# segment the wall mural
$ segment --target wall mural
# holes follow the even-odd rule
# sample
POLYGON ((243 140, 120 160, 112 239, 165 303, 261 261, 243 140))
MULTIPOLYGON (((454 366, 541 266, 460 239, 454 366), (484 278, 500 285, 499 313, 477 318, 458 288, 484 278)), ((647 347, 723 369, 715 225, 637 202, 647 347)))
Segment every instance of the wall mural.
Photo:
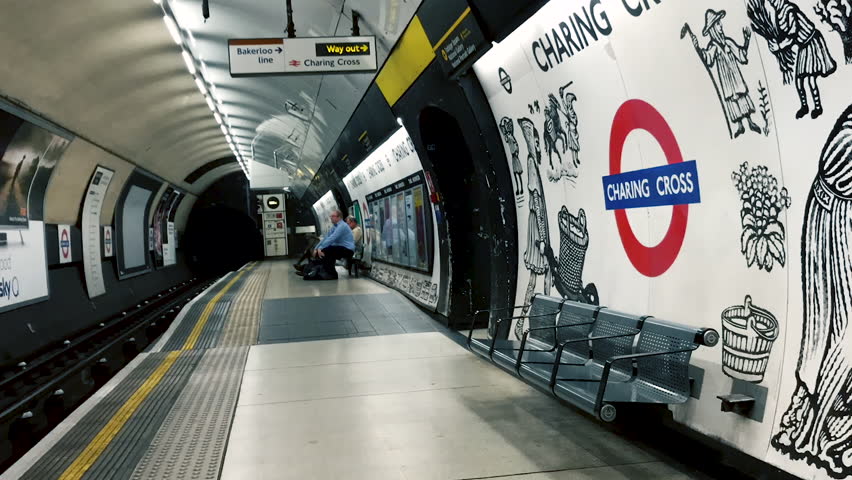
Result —
POLYGON ((766 39, 769 49, 777 59, 785 84, 794 79, 801 106, 794 116, 798 119, 804 117, 810 110, 811 118, 815 119, 821 115, 823 111, 820 92, 816 78, 829 76, 836 71, 836 64, 828 49, 823 35, 797 5, 789 0, 748 0, 747 12, 755 32, 766 39), (813 110, 810 109, 807 97, 809 91, 813 104, 813 110))
POLYGON ((434 307, 437 305, 438 289, 438 284, 431 281, 431 277, 414 272, 398 269, 381 264, 375 263, 370 272, 370 276, 376 280, 398 290, 427 305, 434 307))
POLYGON ((722 21, 726 15, 726 10, 715 11, 709 8, 705 14, 705 25, 701 32, 703 36, 710 38, 706 47, 701 47, 697 36, 693 33, 689 24, 684 24, 679 37, 683 38, 689 34, 695 50, 710 76, 727 120, 728 130, 731 138, 736 138, 745 133, 746 128, 760 135, 764 130, 768 136, 768 122, 767 113, 763 113, 765 125, 762 130, 752 118, 756 113, 755 105, 750 95, 750 91, 741 71, 740 65, 747 65, 751 31, 747 28, 743 28, 743 44, 739 45, 733 38, 726 36, 722 21))
POLYGON ((523 167, 520 161, 519 152, 519 146, 514 134, 514 124, 512 119, 508 117, 504 117, 499 121, 499 126, 503 139, 507 146, 512 160, 511 166, 515 183, 515 190, 516 202, 523 202, 523 167))
POLYGON ((821 21, 830 26, 830 29, 839 35, 843 45, 846 64, 852 64, 852 0, 819 0, 817 4, 814 8, 821 21))
POLYGON ((804 319, 799 359, 795 374, 796 380, 795 394, 781 419, 780 430, 772 440, 773 447, 795 459, 801 459, 825 469, 837 479, 852 475, 852 362, 847 330, 852 309, 852 235, 852 122, 852 105, 838 119, 823 149, 819 164, 819 172, 808 196, 802 236, 802 256, 804 319))
MULTIPOLYGON (((506 146, 506 163, 514 181, 519 252, 516 304, 527 303, 536 292, 694 325, 716 327, 722 334, 722 349, 695 351, 692 362, 705 371, 704 387, 713 393, 671 409, 675 420, 804 479, 852 478, 852 351, 846 331, 852 310, 852 110, 852 82, 852 0, 714 0, 707 2, 582 1, 549 3, 473 65, 506 146), (742 381, 757 384, 767 393, 762 421, 720 411, 717 395, 732 393, 742 381), (690 173, 701 180, 701 201, 667 191, 690 173), (660 113, 655 120, 636 111, 617 122, 623 106, 642 103, 660 113), (661 274, 647 275, 661 258, 674 259, 661 274), (627 223, 632 237, 620 228, 627 223)), ((513 338, 523 333, 523 321, 508 329, 513 338)))
POLYGON ((526 249, 523 259, 526 268, 530 273, 524 301, 523 315, 527 313, 531 299, 535 291, 538 276, 544 276, 544 293, 549 296, 552 283, 551 272, 544 253, 549 243, 549 228, 543 187, 539 167, 541 160, 540 140, 538 130, 528 117, 518 119, 527 147, 527 166, 528 178, 527 183, 529 191, 528 210, 529 208, 526 249))
POLYGON ((743 305, 737 305, 729 307, 722 312, 722 363, 724 373, 731 377, 759 384, 763 381, 772 347, 779 334, 779 324, 774 315, 768 311, 753 304, 751 296, 746 295, 743 305))
POLYGON ((782 268, 786 261, 786 229, 780 219, 781 213, 790 206, 791 200, 785 187, 780 188, 776 177, 768 173, 768 168, 764 166, 756 166, 749 169, 749 162, 745 162, 731 175, 741 202, 740 218, 743 229, 741 239, 741 252, 745 257, 749 268, 756 264, 759 269, 771 272, 776 261, 782 268))

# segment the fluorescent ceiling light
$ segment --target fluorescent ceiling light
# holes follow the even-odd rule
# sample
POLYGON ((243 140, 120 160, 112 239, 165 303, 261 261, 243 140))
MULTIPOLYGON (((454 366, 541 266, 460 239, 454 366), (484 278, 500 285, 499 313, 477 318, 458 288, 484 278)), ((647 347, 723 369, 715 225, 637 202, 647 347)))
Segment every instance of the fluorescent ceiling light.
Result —
POLYGON ((215 105, 210 97, 211 96, 205 96, 205 98, 210 109, 215 112, 215 105))
POLYGON ((222 125, 222 119, 220 114, 216 112, 214 112, 214 119, 216 120, 217 124, 222 125))
POLYGON ((224 135, 228 135, 228 131, 226 126, 222 125, 220 125, 220 127, 224 135))
POLYGON ((188 70, 191 75, 195 75, 196 71, 195 67, 194 62, 191 56, 186 50, 182 50, 182 55, 188 70))
POLYGON ((204 82, 200 77, 195 77, 195 81, 198 88, 202 95, 207 95, 207 93, 204 82))
POLYGON ((173 39, 176 44, 181 45, 181 39, 179 31, 177 26, 172 18, 168 15, 164 15, 163 19, 166 24, 167 28, 173 39))
POLYGON ((161 0, 153 0, 154 3, 159 5, 161 2, 161 0))
POLYGON ((224 104, 223 99, 222 101, 221 97, 217 97, 217 101, 220 106, 224 104))

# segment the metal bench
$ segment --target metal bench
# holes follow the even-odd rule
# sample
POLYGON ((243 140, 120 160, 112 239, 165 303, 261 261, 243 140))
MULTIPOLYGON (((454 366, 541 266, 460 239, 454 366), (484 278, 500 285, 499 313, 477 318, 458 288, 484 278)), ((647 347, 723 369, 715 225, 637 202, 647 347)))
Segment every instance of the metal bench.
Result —
POLYGON ((496 324, 513 319, 531 319, 520 341, 472 338, 472 329, 468 339, 471 349, 530 383, 549 391, 556 397, 609 422, 615 419, 618 405, 627 403, 674 404, 687 402, 691 392, 689 365, 691 353, 701 345, 715 346, 719 339, 718 332, 712 329, 690 327, 648 316, 637 316, 601 307, 536 295, 530 305, 530 315, 508 317, 498 320, 496 324))
MULTIPOLYGON (((468 345, 470 350, 505 368, 514 369, 516 354, 520 351, 521 341, 504 339, 498 339, 493 332, 497 331, 500 325, 513 320, 525 321, 530 325, 536 327, 555 324, 561 308, 565 301, 558 298, 537 294, 532 297, 529 305, 522 305, 499 309, 478 311, 474 313, 468 340, 468 345), (473 338, 474 327, 477 316, 484 314, 502 313, 508 312, 509 316, 498 318, 489 325, 490 338, 473 338), (528 309, 528 314, 512 315, 518 309, 528 309)), ((552 352, 556 347, 555 342, 551 339, 552 352)))

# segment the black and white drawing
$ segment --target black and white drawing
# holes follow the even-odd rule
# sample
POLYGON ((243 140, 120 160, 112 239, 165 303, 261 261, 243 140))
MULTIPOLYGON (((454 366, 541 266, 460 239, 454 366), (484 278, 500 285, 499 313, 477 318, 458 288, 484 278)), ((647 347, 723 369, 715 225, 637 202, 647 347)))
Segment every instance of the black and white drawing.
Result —
POLYGON ((758 89, 760 104, 760 112, 764 122, 763 134, 767 137, 771 132, 771 124, 772 120, 771 113, 771 109, 769 101, 769 96, 767 88, 759 80, 758 85, 758 89))
MULTIPOLYGON (((549 169, 547 171, 547 177, 552 182, 556 182, 563 178, 576 178, 578 174, 580 144, 579 140, 578 117, 573 103, 578 100, 576 95, 567 89, 574 83, 570 82, 559 89, 559 97, 552 93, 548 95, 544 110, 543 139, 545 152, 548 156, 549 169), (566 162, 563 157, 570 149, 571 155, 571 163, 566 162), (553 157, 555 153, 559 164, 554 164, 553 157)), ((537 99, 533 104, 529 104, 528 108, 531 114, 541 112, 537 99)))
POLYGON ((769 49, 777 59, 785 85, 794 80, 801 106, 795 115, 797 119, 804 117, 809 112, 814 119, 820 116, 823 112, 821 96, 817 81, 818 77, 826 77, 836 72, 836 64, 828 49, 823 35, 797 5, 790 0, 748 0, 747 13, 752 23, 753 31, 767 40, 769 49), (812 99, 813 107, 811 111, 808 101, 808 91, 812 99))
POLYGON ((578 125, 578 118, 575 110, 573 104, 577 99, 576 95, 567 89, 574 83, 570 82, 566 85, 559 88, 559 95, 564 107, 564 114, 566 117, 566 124, 568 139, 568 148, 572 153, 573 166, 576 170, 580 163, 579 155, 580 149, 578 125))
POLYGON ((545 149, 547 153, 550 167, 549 174, 550 181, 557 181, 562 177, 563 161, 560 151, 565 154, 568 144, 568 138, 567 134, 563 128, 560 113, 561 108, 557 99, 554 94, 548 94, 547 104, 544 108, 544 117, 545 115, 543 138, 545 149), (554 152, 559 160, 559 169, 555 168, 553 162, 553 156, 554 152))
POLYGON ((852 64, 852 0, 818 0, 817 4, 814 8, 821 21, 829 25, 833 31, 839 35, 843 44, 846 64, 852 64))
POLYGON ((512 167, 513 177, 516 185, 515 196, 523 198, 523 179, 522 175, 524 170, 519 157, 519 146, 514 134, 514 124, 512 119, 508 117, 502 117, 499 126, 502 136, 508 147, 512 160, 512 167))
POLYGON ((818 173, 807 199, 802 236, 802 258, 803 330, 796 373, 796 389, 771 443, 774 448, 794 459, 801 459, 826 471, 834 478, 852 477, 852 361, 847 330, 852 312, 852 186, 852 106, 849 106, 837 121, 822 151, 818 173))
POLYGON ((719 100, 726 117, 726 122, 729 134, 732 139, 740 136, 748 129, 758 134, 763 132, 752 118, 756 111, 748 86, 743 76, 740 65, 748 65, 748 52, 752 32, 747 28, 743 29, 743 44, 739 45, 733 38, 726 36, 722 21, 726 15, 726 10, 715 11, 709 8, 705 13, 705 24, 701 34, 710 39, 706 47, 701 46, 697 37, 688 24, 684 24, 679 37, 683 38, 688 34, 700 59, 711 78, 719 100))
POLYGON ((730 377, 759 384, 763 380, 773 344, 778 337, 779 331, 778 321, 772 313, 753 304, 751 296, 747 295, 742 305, 731 306, 723 311, 721 315, 722 323, 722 358, 723 372, 730 377))
POLYGON ((731 176, 739 195, 741 206, 740 215, 743 231, 741 235, 741 253, 746 257, 748 267, 755 266, 770 273, 776 263, 783 267, 786 262, 786 229, 780 218, 781 213, 792 204, 786 187, 779 188, 779 183, 776 177, 770 174, 766 166, 757 166, 750 168, 748 162, 744 162, 731 176))
POLYGON ((558 216, 558 220, 560 235, 560 249, 558 260, 549 245, 544 250, 551 269, 554 273, 554 285, 563 298, 572 301, 595 305, 599 305, 598 291, 593 283, 583 286, 582 278, 586 255, 589 244, 589 236, 585 211, 581 208, 576 216, 571 214, 563 204, 558 216))
MULTIPOLYGON (((544 193, 539 167, 541 160, 541 153, 539 132, 530 118, 519 118, 518 122, 527 147, 527 167, 528 209, 527 246, 524 255, 524 264, 530 273, 530 277, 525 296, 524 304, 529 305, 536 286, 538 276, 545 275, 544 292, 548 296, 552 282, 550 270, 544 254, 549 242, 549 230, 544 193)), ((515 330, 516 334, 523 328, 523 322, 517 322, 515 330)), ((527 312, 529 308, 525 308, 523 312, 527 312)))

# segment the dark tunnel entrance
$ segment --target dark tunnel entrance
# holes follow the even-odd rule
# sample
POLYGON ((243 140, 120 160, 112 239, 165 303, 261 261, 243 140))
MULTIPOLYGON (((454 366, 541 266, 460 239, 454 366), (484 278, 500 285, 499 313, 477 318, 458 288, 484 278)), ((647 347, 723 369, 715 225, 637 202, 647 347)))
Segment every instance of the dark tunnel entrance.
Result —
POLYGON ((185 237, 186 248, 190 265, 199 275, 218 275, 241 268, 245 263, 263 259, 263 239, 253 219, 241 211, 225 206, 216 205, 204 208, 193 212, 188 222, 185 237))
MULTIPOLYGON (((490 303, 489 290, 491 272, 489 240, 478 234, 482 228, 477 199, 482 195, 479 182, 474 181, 476 173, 472 158, 459 125, 453 116, 436 107, 427 107, 421 112, 419 120, 420 134, 437 181, 436 187, 442 197, 442 207, 446 216, 446 235, 449 239, 450 258, 445 262, 451 265, 449 318, 451 327, 464 328, 469 320, 469 315, 478 310, 488 308, 490 303)), ((441 243, 448 242, 441 231, 441 243)), ((442 268, 446 264, 442 258, 442 268)))

